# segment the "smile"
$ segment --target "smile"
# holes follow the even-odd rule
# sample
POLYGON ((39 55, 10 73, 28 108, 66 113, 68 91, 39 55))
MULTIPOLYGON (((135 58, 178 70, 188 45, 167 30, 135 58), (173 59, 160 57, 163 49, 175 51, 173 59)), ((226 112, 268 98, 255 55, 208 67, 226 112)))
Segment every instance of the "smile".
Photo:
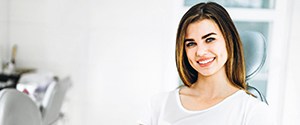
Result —
POLYGON ((196 62, 199 64, 201 65, 199 66, 206 66, 212 63, 215 59, 215 57, 212 58, 202 59, 196 62))

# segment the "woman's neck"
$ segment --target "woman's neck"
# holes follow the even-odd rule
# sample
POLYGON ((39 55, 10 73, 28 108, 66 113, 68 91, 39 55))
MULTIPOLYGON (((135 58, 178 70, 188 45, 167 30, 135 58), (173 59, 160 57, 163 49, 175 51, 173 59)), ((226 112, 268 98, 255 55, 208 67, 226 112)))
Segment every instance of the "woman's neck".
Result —
POLYGON ((194 90, 195 90, 196 93, 194 94, 200 94, 209 98, 219 97, 226 96, 230 95, 240 89, 234 87, 228 78, 225 72, 225 70, 221 71, 218 72, 210 76, 203 76, 200 74, 198 75, 198 79, 190 88, 194 90))

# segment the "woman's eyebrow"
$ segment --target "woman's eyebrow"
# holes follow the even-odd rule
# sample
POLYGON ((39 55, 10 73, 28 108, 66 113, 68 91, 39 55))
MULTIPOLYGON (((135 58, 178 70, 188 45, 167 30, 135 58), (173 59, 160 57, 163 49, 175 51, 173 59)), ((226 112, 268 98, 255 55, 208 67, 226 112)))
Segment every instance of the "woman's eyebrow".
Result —
MULTIPOLYGON (((210 36, 211 35, 218 35, 216 33, 212 32, 210 33, 209 33, 201 37, 201 39, 204 39, 210 36)), ((190 38, 186 39, 184 39, 184 42, 191 41, 196 41, 194 39, 190 38)))
POLYGON ((194 39, 184 39, 184 42, 190 41, 194 41, 194 39))
POLYGON ((212 32, 210 33, 209 33, 201 37, 203 39, 204 39, 210 36, 211 35, 216 35, 216 33, 212 32))

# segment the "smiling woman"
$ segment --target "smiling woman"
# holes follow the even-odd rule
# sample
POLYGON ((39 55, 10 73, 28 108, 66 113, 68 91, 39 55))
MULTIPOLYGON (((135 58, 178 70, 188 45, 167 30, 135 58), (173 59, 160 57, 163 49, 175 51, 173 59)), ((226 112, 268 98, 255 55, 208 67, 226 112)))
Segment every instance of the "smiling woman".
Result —
POLYGON ((190 24, 187 29, 185 36, 185 50, 190 65, 199 73, 198 77, 202 77, 214 74, 220 70, 225 73, 225 69, 223 66, 227 60, 227 53, 225 41, 223 37, 221 32, 216 24, 210 20, 206 19, 190 24))
POLYGON ((179 75, 185 86, 177 89, 168 93, 161 94, 154 96, 146 109, 145 114, 141 119, 139 124, 146 125, 160 125, 164 124, 181 125, 196 125, 200 124, 209 125, 225 125, 273 125, 268 106, 264 103, 256 99, 247 91, 247 87, 245 81, 245 64, 242 45, 239 35, 227 11, 221 5, 211 2, 198 4, 189 9, 181 19, 177 33, 176 48, 176 62, 179 75))

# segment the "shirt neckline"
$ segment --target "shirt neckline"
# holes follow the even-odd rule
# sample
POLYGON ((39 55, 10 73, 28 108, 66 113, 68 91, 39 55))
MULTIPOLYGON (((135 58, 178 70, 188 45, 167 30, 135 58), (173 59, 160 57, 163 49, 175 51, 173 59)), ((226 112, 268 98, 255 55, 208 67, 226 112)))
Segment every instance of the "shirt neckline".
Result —
POLYGON ((218 103, 206 109, 200 110, 189 110, 184 107, 181 101, 180 96, 180 92, 179 94, 180 88, 178 88, 175 92, 176 97, 176 101, 180 109, 184 111, 184 112, 191 113, 199 113, 206 112, 210 110, 214 109, 220 106, 224 103, 236 96, 243 92, 243 90, 239 90, 234 93, 231 95, 225 98, 225 99, 218 103))

